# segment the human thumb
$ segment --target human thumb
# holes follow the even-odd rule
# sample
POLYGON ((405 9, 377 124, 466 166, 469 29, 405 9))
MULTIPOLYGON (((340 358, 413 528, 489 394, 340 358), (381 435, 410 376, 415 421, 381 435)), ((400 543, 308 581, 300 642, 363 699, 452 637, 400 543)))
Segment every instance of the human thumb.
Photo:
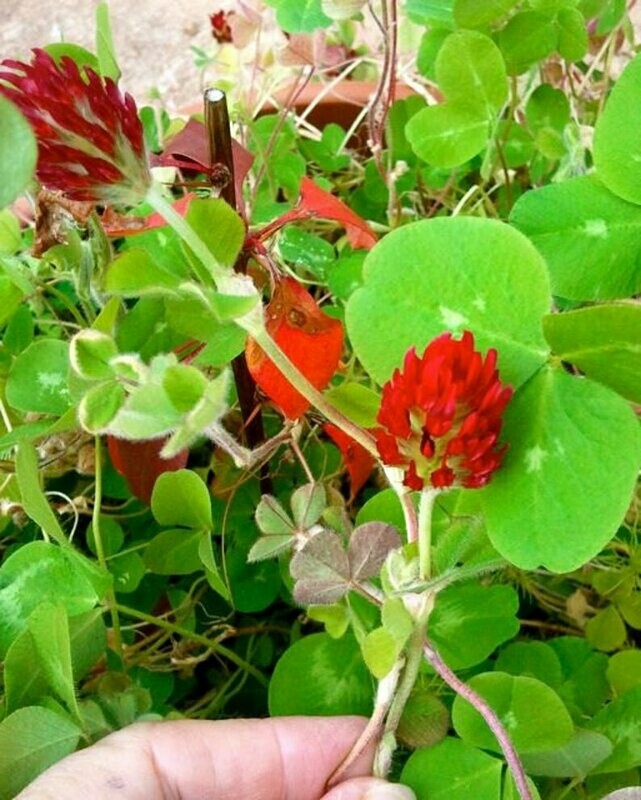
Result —
POLYGON ((382 779, 361 777, 348 780, 332 788, 328 793, 323 796, 322 800, 417 800, 414 792, 409 788, 400 784, 390 783, 382 779))

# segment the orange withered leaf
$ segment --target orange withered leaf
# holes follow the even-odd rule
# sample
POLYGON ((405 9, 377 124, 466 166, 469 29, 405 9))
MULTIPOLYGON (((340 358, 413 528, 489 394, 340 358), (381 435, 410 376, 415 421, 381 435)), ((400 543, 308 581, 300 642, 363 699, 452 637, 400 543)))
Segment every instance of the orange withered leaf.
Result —
POLYGON ((350 501, 354 498, 369 478, 375 463, 373 456, 361 445, 339 427, 331 423, 326 423, 323 427, 324 431, 337 446, 340 451, 350 479, 350 501))
MULTIPOLYGON (((293 278, 285 277, 279 282, 265 311, 267 331, 292 362, 314 387, 320 390, 326 386, 337 369, 343 347, 343 327, 341 322, 325 314, 308 291, 293 278)), ((311 404, 288 381, 254 341, 249 339, 246 348, 246 357, 249 370, 256 383, 269 398, 277 405, 286 417, 296 419, 303 415, 311 404)))
POLYGON ((306 211, 311 215, 340 222, 345 228, 348 240, 354 249, 361 248, 370 249, 377 243, 377 237, 365 221, 342 201, 330 193, 324 190, 307 177, 302 177, 300 198, 296 207, 306 211))

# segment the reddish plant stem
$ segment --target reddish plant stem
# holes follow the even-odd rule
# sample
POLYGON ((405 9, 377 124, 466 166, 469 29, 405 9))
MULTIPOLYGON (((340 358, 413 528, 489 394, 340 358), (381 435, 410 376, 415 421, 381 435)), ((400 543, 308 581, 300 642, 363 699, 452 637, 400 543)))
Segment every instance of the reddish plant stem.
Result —
POLYGON ((412 498, 412 494, 405 491, 398 495, 403 511, 406 527, 407 540, 409 543, 418 541, 418 529, 419 531, 417 512, 412 498))
POLYGON ((254 246, 256 242, 263 242, 277 232, 288 223, 310 218, 312 215, 307 211, 297 208, 293 208, 273 220, 262 228, 251 235, 245 243, 246 248, 254 246))
POLYGON ((449 687, 466 700, 479 712, 498 741, 515 782, 521 800, 534 800, 529 786, 524 768, 513 744, 505 728, 494 711, 485 700, 466 684, 458 678, 454 672, 447 666, 430 642, 427 639, 422 649, 426 660, 449 687))
POLYGON ((384 141, 384 128, 389 109, 395 98, 396 82, 397 34, 398 19, 397 0, 383 0, 381 5, 382 19, 380 21, 370 2, 370 11, 383 36, 384 50, 383 62, 379 82, 374 97, 371 102, 368 123, 373 154, 380 174, 386 181, 386 168, 383 162, 382 153, 384 141))
MULTIPOLYGON (((298 97, 312 78, 315 70, 304 67, 301 71, 297 80, 294 84, 281 112, 278 120, 262 154, 263 158, 262 164, 257 171, 250 205, 253 207, 263 177, 266 169, 267 160, 275 143, 290 112, 295 105, 298 97)), ((251 212, 247 215, 251 218, 251 212)))

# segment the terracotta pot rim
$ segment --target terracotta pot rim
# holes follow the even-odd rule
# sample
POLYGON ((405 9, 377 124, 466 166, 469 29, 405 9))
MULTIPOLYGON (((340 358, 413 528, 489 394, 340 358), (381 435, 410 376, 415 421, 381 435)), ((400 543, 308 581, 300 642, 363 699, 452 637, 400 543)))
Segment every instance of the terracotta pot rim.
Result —
MULTIPOLYGON (((359 110, 366 106, 377 89, 377 81, 363 81, 346 79, 333 85, 319 82, 312 82, 306 85, 298 95, 292 107, 298 114, 302 113, 313 101, 316 108, 332 107, 348 109, 353 122, 359 110)), ((292 91, 292 85, 288 85, 274 94, 274 102, 270 101, 264 104, 258 115, 276 113, 288 102, 292 91)), ((179 113, 188 116, 202 112, 203 102, 201 100, 191 102, 180 109, 179 113)), ((399 82, 395 88, 395 100, 403 99, 414 94, 414 90, 406 84, 399 82)))

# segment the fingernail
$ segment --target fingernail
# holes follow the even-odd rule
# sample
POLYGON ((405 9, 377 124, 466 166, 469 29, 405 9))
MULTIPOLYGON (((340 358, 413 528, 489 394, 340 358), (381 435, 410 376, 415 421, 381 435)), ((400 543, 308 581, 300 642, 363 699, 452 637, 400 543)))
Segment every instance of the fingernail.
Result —
POLYGON ((416 800, 416 796, 410 788, 399 784, 387 784, 373 787, 367 791, 362 800, 416 800))

